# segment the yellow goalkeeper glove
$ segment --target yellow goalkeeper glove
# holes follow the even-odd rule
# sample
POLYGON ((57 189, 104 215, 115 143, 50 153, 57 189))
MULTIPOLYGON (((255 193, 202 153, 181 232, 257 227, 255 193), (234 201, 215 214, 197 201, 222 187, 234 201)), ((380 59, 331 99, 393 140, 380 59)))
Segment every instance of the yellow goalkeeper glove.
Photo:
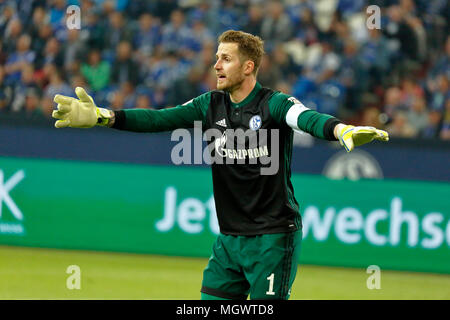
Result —
POLYGON ((389 136, 387 132, 373 127, 367 126, 356 126, 349 125, 339 124, 337 128, 337 132, 340 143, 345 148, 348 153, 353 150, 355 146, 359 146, 370 142, 374 140, 387 141, 389 140, 389 136))
POLYGON ((54 102, 58 103, 57 110, 53 110, 52 117, 59 120, 54 123, 56 128, 72 127, 77 128, 90 128, 96 125, 102 125, 104 126, 108 124, 109 120, 113 116, 113 112, 110 110, 102 108, 98 108, 95 104, 91 96, 89 96, 83 88, 77 87, 75 90, 78 99, 57 94, 54 98, 54 102))

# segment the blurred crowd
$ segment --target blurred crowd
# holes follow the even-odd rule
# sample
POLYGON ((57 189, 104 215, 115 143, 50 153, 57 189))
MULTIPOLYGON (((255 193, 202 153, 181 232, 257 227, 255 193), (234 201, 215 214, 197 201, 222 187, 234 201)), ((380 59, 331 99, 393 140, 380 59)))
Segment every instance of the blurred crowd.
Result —
POLYGON ((257 78, 262 85, 294 95, 310 108, 336 116, 349 123, 385 128, 393 136, 450 139, 450 5, 448 0, 296 0, 274 1, 250 0, 78 0, 0 0, 0 115, 14 113, 28 119, 49 118, 55 106, 52 100, 56 93, 73 96, 75 87, 81 86, 87 89, 99 106, 115 109, 134 108, 163 108, 181 104, 215 87, 216 82, 214 69, 217 35, 229 29, 246 31, 264 38, 266 53, 257 78), (69 29, 67 21, 79 13, 70 5, 79 7, 80 29, 69 29), (381 9, 377 17, 377 10, 366 9, 371 4, 381 9), (369 20, 376 28, 366 27, 369 20))

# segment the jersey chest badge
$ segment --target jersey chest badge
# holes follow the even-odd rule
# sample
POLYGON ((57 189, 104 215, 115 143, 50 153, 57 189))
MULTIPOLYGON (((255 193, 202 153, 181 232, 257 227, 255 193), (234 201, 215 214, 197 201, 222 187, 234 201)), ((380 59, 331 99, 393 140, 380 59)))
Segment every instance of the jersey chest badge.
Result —
POLYGON ((249 122, 249 128, 253 130, 254 131, 258 130, 261 127, 262 123, 261 117, 258 115, 256 115, 252 117, 249 122))

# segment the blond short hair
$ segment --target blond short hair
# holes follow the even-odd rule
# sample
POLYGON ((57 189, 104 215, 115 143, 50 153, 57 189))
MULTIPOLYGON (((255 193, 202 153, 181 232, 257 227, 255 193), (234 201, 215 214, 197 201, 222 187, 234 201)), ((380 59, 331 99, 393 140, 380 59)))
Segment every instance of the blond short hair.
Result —
POLYGON ((262 58, 265 53, 264 50, 264 41, 258 36, 253 35, 245 32, 232 30, 229 30, 222 33, 218 38, 218 43, 237 43, 241 61, 250 60, 254 62, 254 68, 253 73, 256 75, 257 72, 261 63, 262 58))

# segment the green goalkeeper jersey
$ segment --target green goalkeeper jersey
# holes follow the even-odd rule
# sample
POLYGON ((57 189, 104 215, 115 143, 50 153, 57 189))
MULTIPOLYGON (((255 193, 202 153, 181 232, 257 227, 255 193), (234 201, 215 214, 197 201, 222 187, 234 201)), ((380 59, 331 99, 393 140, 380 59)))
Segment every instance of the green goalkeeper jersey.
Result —
POLYGON ((181 128, 192 128, 196 121, 200 124, 208 140, 209 153, 211 161, 214 196, 218 221, 221 233, 233 235, 253 235, 294 231, 302 227, 299 205, 294 196, 290 167, 292 155, 293 131, 300 130, 322 139, 335 140, 333 129, 340 121, 329 115, 319 113, 306 107, 292 96, 263 87, 257 82, 254 89, 244 100, 237 104, 232 102, 227 92, 216 90, 205 93, 181 105, 161 110, 133 109, 117 111, 114 128, 139 132, 154 132, 169 131, 181 128))

